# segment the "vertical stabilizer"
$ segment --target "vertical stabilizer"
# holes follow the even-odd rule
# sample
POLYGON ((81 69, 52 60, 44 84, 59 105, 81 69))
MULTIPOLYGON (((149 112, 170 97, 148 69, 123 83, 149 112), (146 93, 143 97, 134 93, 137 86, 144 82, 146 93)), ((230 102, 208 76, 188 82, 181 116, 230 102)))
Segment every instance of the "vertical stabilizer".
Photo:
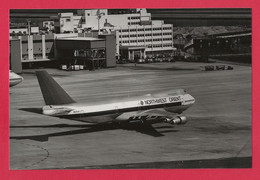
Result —
POLYGON ((44 100, 46 105, 57 105, 66 104, 75 103, 75 102, 66 92, 49 74, 45 71, 36 71, 37 78, 43 95, 44 100))

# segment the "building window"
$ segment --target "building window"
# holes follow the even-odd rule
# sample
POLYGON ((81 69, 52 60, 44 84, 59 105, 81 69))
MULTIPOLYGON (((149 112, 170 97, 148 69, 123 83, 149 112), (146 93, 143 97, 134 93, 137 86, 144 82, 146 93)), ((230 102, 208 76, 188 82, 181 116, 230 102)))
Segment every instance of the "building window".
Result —
POLYGON ((168 33, 163 33, 163 35, 171 35, 171 32, 166 32, 168 33))
POLYGON ((171 30, 171 27, 163 27, 163 30, 171 30))
POLYGON ((162 46, 167 47, 172 47, 172 44, 165 44, 162 46))
POLYGON ((161 28, 153 28, 153 30, 161 30, 161 28))
POLYGON ((161 36, 163 34, 159 33, 153 33, 154 36, 161 36))
MULTIPOLYGON (((136 25, 140 23, 138 22, 134 22, 130 23, 132 25, 136 25)), ((128 22, 128 24, 129 24, 129 23, 128 22)))
POLYGON ((131 19, 140 19, 140 17, 138 16, 132 16, 131 19))
POLYGON ((163 38, 163 41, 171 41, 173 39, 169 38, 163 38))

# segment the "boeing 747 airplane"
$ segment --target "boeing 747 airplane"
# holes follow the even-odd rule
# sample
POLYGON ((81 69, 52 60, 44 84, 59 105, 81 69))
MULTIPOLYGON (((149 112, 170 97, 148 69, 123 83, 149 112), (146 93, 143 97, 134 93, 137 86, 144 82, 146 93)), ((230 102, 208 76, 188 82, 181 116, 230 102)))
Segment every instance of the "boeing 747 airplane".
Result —
POLYGON ((37 71, 36 73, 43 96, 46 105, 42 107, 42 113, 45 115, 87 122, 93 124, 107 123, 124 124, 138 122, 144 126, 149 127, 153 124, 162 122, 169 123, 174 125, 179 124, 185 124, 187 120, 186 116, 179 115, 195 103, 195 99, 183 89, 172 90, 170 91, 129 98, 100 102, 96 102, 78 103, 70 97, 60 85, 45 71, 37 71), (102 118, 98 118, 98 116, 102 116, 102 118))

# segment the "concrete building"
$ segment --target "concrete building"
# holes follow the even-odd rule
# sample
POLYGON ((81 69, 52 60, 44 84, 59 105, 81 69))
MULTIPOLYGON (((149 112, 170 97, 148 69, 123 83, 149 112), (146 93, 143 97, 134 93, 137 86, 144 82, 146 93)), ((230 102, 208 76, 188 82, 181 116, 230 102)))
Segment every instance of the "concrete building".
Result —
POLYGON ((207 61, 209 56, 221 58, 222 57, 229 57, 229 59, 234 58, 238 58, 243 59, 240 57, 246 57, 240 62, 251 62, 252 48, 252 32, 250 31, 245 31, 243 32, 233 32, 225 33, 210 35, 206 37, 201 37, 193 38, 190 43, 187 43, 184 47, 185 52, 188 52, 187 56, 192 60, 198 60, 207 61))
POLYGON ((54 29, 54 21, 43 21, 43 28, 46 28, 46 31, 53 31, 54 29))
POLYGON ((155 21, 151 20, 151 14, 147 13, 146 9, 99 9, 90 9, 88 10, 77 10, 77 15, 74 15, 73 12, 67 13, 59 13, 58 16, 52 17, 51 18, 54 22, 55 32, 61 33, 84 32, 97 31, 101 34, 109 34, 113 31, 115 31, 116 39, 116 56, 120 57, 125 57, 129 60, 140 59, 144 59, 147 55, 152 56, 164 55, 168 55, 172 54, 175 49, 173 45, 172 26, 171 24, 164 24, 164 21, 157 20, 155 21), (123 51, 119 49, 124 49, 123 51))
MULTIPOLYGON (((21 67, 26 65, 31 66, 35 63, 59 60, 59 64, 65 63, 72 64, 77 60, 87 65, 91 64, 97 67, 111 67, 115 66, 116 56, 131 60, 145 59, 147 55, 152 56, 157 56, 162 55, 166 56, 172 54, 175 49, 173 46, 172 28, 172 24, 164 24, 164 21, 157 20, 155 21, 151 20, 151 14, 147 13, 146 9, 127 9, 123 10, 117 9, 92 9, 90 10, 78 10, 76 15, 72 12, 67 13, 63 12, 55 16, 50 17, 50 21, 45 21, 42 25, 50 26, 54 27, 54 31, 62 34, 55 34, 51 33, 47 35, 14 36, 10 38, 11 51, 10 52, 11 61, 10 65, 14 67, 21 67), (106 49, 100 54, 104 53, 105 61, 102 58, 97 61, 97 58, 90 56, 78 57, 77 54, 81 54, 82 49, 86 55, 88 51, 95 55, 96 44, 100 44, 101 40, 103 45, 96 48, 106 49), (12 53, 17 51, 21 52, 17 56, 12 53), (62 55, 72 52, 67 58, 62 55), (77 32, 84 31, 83 35, 77 32), (70 43, 74 44, 74 46, 67 45, 70 43), (15 50, 13 47, 19 47, 15 50)), ((102 51, 97 50, 98 54, 102 51)))
POLYGON ((21 73, 24 66, 25 67, 45 67, 49 65, 56 67, 60 65, 84 65, 86 69, 91 69, 113 67, 116 65, 115 53, 116 41, 114 34, 106 35, 100 35, 99 37, 97 33, 95 37, 92 37, 93 34, 89 35, 74 33, 68 34, 52 34, 46 35, 16 36, 10 37, 10 69, 17 73, 21 73))
POLYGON ((22 70, 22 65, 31 67, 29 66, 33 65, 33 63, 50 61, 55 59, 54 52, 54 34, 51 34, 47 35, 37 35, 11 36, 10 39, 10 69, 11 69, 15 72, 20 73, 22 70), (13 68, 16 67, 15 69, 13 68))
POLYGON ((59 33, 69 33, 74 32, 79 28, 82 16, 76 16, 72 14, 74 13, 59 13, 58 15, 58 19, 57 17, 53 17, 52 19, 56 19, 56 23, 54 25, 57 27, 59 27, 59 33))
MULTIPOLYGON (((28 28, 26 27, 22 28, 11 28, 9 29, 9 33, 10 35, 21 34, 25 34, 23 35, 29 34, 28 28)), ((39 27, 30 27, 30 34, 38 34, 39 32, 39 27)))
POLYGON ((113 67, 116 65, 115 54, 115 35, 103 35, 96 37, 61 37, 56 39, 56 47, 55 51, 56 55, 56 59, 62 64, 71 65, 75 64, 79 64, 84 66, 88 69, 92 70, 102 68, 113 67))
POLYGON ((154 55, 159 54, 172 53, 175 48, 173 47, 172 26, 171 24, 164 24, 164 21, 157 20, 155 21, 151 20, 151 14, 147 13, 146 9, 137 9, 132 12, 126 11, 118 12, 112 11, 113 13, 108 9, 92 9, 90 10, 79 10, 77 14, 84 15, 85 19, 85 24, 82 24, 82 28, 95 30, 108 32, 112 30, 118 32, 117 39, 118 48, 117 49, 117 53, 119 53, 119 48, 128 49, 130 50, 126 52, 128 59, 132 60, 135 57, 140 58, 144 58, 148 55, 154 55), (125 47, 134 47, 132 48, 123 48, 125 47))

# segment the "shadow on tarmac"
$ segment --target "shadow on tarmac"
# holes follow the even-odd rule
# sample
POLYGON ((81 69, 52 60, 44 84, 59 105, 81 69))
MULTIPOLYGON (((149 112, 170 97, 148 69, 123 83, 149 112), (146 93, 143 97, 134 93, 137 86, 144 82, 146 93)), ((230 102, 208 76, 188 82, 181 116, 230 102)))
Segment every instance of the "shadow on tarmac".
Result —
POLYGON ((84 128, 82 129, 70 130, 62 132, 51 133, 42 135, 19 136, 11 136, 10 139, 20 140, 29 139, 43 142, 48 140, 51 137, 64 136, 69 135, 82 134, 95 132, 120 129, 131 131, 134 131, 155 137, 160 137, 165 135, 161 134, 162 132, 165 133, 176 132, 179 130, 166 130, 159 132, 155 128, 148 124, 137 123, 133 123, 121 124, 120 125, 111 123, 103 123, 105 124, 88 125, 90 124, 82 125, 83 124, 78 125, 58 124, 54 125, 34 126, 10 126, 10 128, 84 128))
MULTIPOLYGON (((69 77, 70 75, 65 73, 68 71, 58 71, 56 72, 50 72, 51 76, 56 77, 69 77)), ((23 73, 21 74, 26 75, 26 74, 36 76, 36 71, 42 71, 46 69, 36 69, 34 70, 29 70, 25 71, 27 70, 23 71, 23 73)))
POLYGON ((252 168, 252 157, 233 157, 229 158, 211 159, 199 160, 175 161, 153 162, 143 163, 121 164, 115 165, 110 165, 92 166, 70 167, 64 168, 67 169, 195 169, 193 168, 198 169, 205 168, 203 169, 220 168, 252 168))
POLYGON ((40 114, 42 115, 42 108, 22 108, 18 109, 20 110, 33 113, 40 114))

